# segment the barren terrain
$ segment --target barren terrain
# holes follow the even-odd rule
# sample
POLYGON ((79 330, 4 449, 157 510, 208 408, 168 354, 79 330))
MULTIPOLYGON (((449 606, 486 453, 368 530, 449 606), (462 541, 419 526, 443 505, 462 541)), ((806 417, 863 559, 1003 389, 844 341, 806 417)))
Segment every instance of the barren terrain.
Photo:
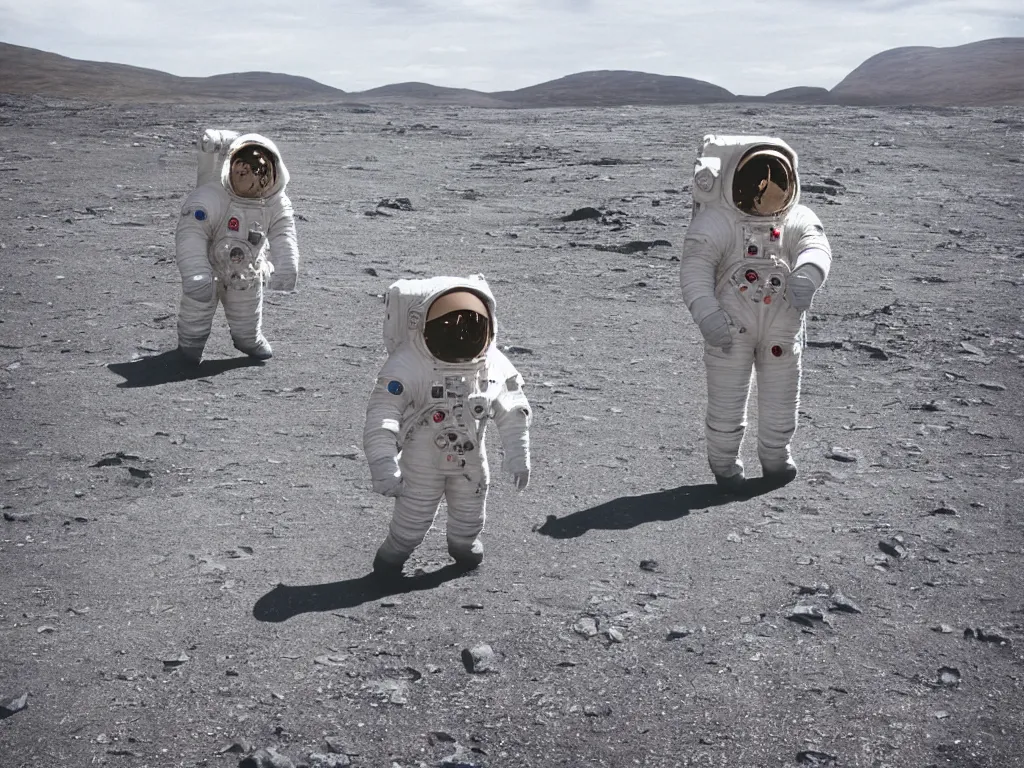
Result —
MULTIPOLYGON (((293 106, 118 106, 8 99, 0 107, 0 757, 4 768, 238 766, 254 751, 272 747, 298 764, 378 767, 809 766, 1005 768, 1024 764, 1024 522, 1024 329, 1021 318, 1024 283, 1024 110, 726 106, 527 111, 293 106), (719 496, 706 463, 703 436, 704 377, 698 333, 680 300, 677 259, 690 214, 689 177, 704 132, 779 134, 799 151, 805 202, 819 213, 834 246, 833 274, 811 310, 795 483, 739 501, 719 496), (366 398, 383 357, 381 293, 398 277, 484 272, 498 299, 499 338, 524 376, 535 411, 532 485, 519 495, 494 466, 483 568, 466 576, 447 568, 442 516, 415 557, 407 588, 384 594, 368 576, 374 549, 385 534, 391 502, 372 494, 360 444, 366 398), (179 286, 172 241, 181 201, 195 179, 194 137, 206 126, 261 131, 278 142, 290 170, 303 259, 297 293, 271 295, 263 323, 276 355, 264 366, 237 357, 220 314, 201 370, 182 373, 172 357, 179 286), (561 221, 588 205, 602 218, 561 221)), ((751 474, 758 475, 750 437, 744 449, 751 474)))

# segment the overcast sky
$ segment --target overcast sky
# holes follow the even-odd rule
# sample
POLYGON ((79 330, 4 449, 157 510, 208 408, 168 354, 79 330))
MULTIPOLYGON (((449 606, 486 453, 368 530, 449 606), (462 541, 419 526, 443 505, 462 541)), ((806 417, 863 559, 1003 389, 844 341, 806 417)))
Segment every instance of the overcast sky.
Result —
POLYGON ((757 95, 799 85, 831 88, 868 57, 889 48, 905 46, 953 46, 995 37, 1024 36, 1024 2, 1013 0, 715 0, 700 3, 683 0, 242 0, 238 2, 185 0, 0 0, 0 41, 45 50, 73 58, 145 66, 185 77, 258 70, 305 76, 348 92, 411 80, 491 92, 510 90, 589 70, 619 69, 698 78, 740 94, 757 95))

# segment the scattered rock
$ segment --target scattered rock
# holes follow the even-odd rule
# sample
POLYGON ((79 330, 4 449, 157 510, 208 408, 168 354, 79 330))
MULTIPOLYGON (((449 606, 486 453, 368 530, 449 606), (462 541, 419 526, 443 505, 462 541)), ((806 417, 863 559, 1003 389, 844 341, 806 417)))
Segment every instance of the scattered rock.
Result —
POLYGON ((1002 634, 998 630, 992 629, 974 628, 966 628, 963 633, 965 639, 975 639, 982 642, 989 642, 997 644, 1001 646, 1008 646, 1012 645, 1011 639, 1002 634))
POLYGON ((861 608, 854 602, 838 590, 831 595, 829 603, 829 610, 832 611, 858 614, 862 612, 861 608))
POLYGON ((619 245, 609 245, 597 244, 593 246, 595 250, 603 252, 612 252, 626 254, 630 254, 640 252, 645 252, 654 247, 671 247, 672 243, 669 240, 660 239, 652 241, 631 241, 627 243, 619 245))
POLYGON ((3 514, 4 519, 11 522, 29 522, 35 517, 35 513, 26 511, 4 511, 3 514))
POLYGON ((985 355, 984 351, 978 347, 968 342, 961 342, 961 347, 967 352, 973 355, 984 357, 985 355))
POLYGON ((659 565, 658 561, 654 560, 641 560, 639 564, 640 569, 646 571, 651 572, 655 572, 659 569, 659 565))
POLYGON ((834 460, 841 462, 855 462, 859 459, 855 452, 835 445, 826 456, 834 460))
POLYGON ((930 511, 928 514, 932 516, 958 516, 958 511, 952 507, 948 507, 943 505, 930 511))
POLYGON ((462 662, 467 672, 477 674, 495 670, 496 660, 494 652, 488 644, 480 644, 470 648, 462 649, 462 662))
POLYGON ((7 699, 0 699, 0 719, 4 719, 28 707, 27 702, 28 693, 26 692, 19 696, 7 699))
POLYGON ((625 640, 623 633, 619 628, 611 627, 606 632, 607 637, 611 643, 623 643, 625 640))
POLYGON ((377 208, 385 208, 403 211, 412 211, 413 207, 409 198, 401 197, 397 198, 387 198, 380 200, 377 204, 377 208))
POLYGON ((957 668, 944 666, 938 669, 938 685, 945 687, 956 687, 960 685, 961 677, 959 670, 957 668))
POLYGON ((669 640, 681 639, 694 634, 695 630, 686 626, 676 625, 669 628, 667 638, 669 640))
POLYGON ((500 347, 502 352, 513 355, 530 355, 534 354, 534 350, 531 348, 515 345, 504 345, 500 347))
POLYGON ((1000 383, 994 382, 980 382, 979 385, 981 388, 992 391, 1006 391, 1006 386, 1000 383))
POLYGON ((368 267, 363 270, 364 274, 375 277, 379 277, 378 271, 372 267, 368 267))
POLYGON ((309 764, 309 768, 345 768, 352 765, 350 758, 344 754, 334 754, 310 753, 308 758, 309 764))
POLYGON ((812 766, 820 766, 829 767, 838 765, 838 759, 835 755, 815 750, 804 750, 797 753, 796 758, 797 765, 812 766))
POLYGON ((169 669, 177 667, 189 661, 190 657, 183 652, 176 657, 166 658, 162 660, 165 669, 169 669))
POLYGON ((257 751, 241 760, 239 764, 238 768, 295 768, 295 763, 288 757, 278 752, 276 748, 272 747, 257 750, 257 751))
POLYGON ((243 738, 241 738, 226 745, 217 751, 217 754, 221 755, 231 753, 240 754, 247 753, 252 751, 252 747, 249 741, 243 738))
POLYGON ((597 219, 601 218, 602 214, 598 209, 591 207, 585 207, 572 210, 570 214, 562 216, 560 220, 564 222, 570 222, 593 219, 597 219))
POLYGON ((787 619, 804 626, 813 627, 817 626, 822 623, 828 623, 825 615, 821 608, 814 605, 804 604, 796 604, 786 616, 787 619))
POLYGON ((909 553, 901 536, 897 535, 889 539, 880 541, 878 545, 880 550, 891 557, 899 559, 905 559, 909 553))
POLYGON ((573 629, 576 633, 588 638, 596 636, 598 633, 598 628, 596 620, 592 617, 583 617, 573 625, 573 629))
POLYGON ((954 632, 954 628, 947 624, 939 624, 931 627, 932 631, 943 634, 950 634, 954 632))
POLYGON ((90 467, 95 467, 118 466, 122 464, 126 461, 136 461, 141 458, 136 455, 126 453, 122 451, 116 451, 118 452, 106 454, 90 467))

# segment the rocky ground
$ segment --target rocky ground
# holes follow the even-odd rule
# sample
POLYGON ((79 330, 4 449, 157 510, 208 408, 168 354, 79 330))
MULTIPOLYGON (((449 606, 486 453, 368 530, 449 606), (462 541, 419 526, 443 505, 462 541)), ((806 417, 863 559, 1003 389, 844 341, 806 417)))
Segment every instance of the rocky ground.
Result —
POLYGON ((0 760, 4 767, 301 765, 320 766, 817 766, 1005 768, 1024 764, 1023 504, 1024 111, 752 107, 523 111, 238 107, 118 107, 8 99, 0 105, 0 760), (705 462, 700 338, 680 300, 677 259, 690 214, 689 171, 704 132, 781 134, 800 152, 805 201, 822 217, 836 254, 831 278, 812 309, 796 455, 802 474, 792 485, 737 501, 718 495, 705 462), (535 405, 533 482, 521 496, 495 471, 483 569, 465 576, 447 566, 441 517, 415 558, 407 587, 384 592, 368 577, 371 558, 386 529, 390 502, 372 494, 360 444, 366 398, 383 356, 381 294, 397 277, 484 272, 498 298, 500 333, 535 405), (279 142, 290 170, 303 259, 298 293, 272 295, 264 319, 276 356, 264 366, 238 358, 219 314, 206 361, 197 373, 179 371, 172 355, 179 283, 172 247, 178 209, 196 174, 192 139, 206 126, 262 131, 279 142))

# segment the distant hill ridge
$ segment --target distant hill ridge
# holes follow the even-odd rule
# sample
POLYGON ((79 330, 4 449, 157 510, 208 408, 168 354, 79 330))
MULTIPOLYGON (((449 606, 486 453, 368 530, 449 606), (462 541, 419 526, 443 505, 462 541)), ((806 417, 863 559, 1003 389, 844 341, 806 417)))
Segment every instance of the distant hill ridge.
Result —
POLYGON ((408 103, 512 108, 671 105, 747 102, 779 102, 813 104, 959 106, 1024 105, 1024 37, 991 39, 954 47, 908 47, 886 50, 867 59, 833 88, 791 87, 761 97, 736 95, 716 85, 697 79, 632 71, 603 70, 583 72, 515 90, 490 93, 414 82, 394 84, 359 92, 346 92, 305 77, 266 72, 244 72, 201 77, 181 77, 155 70, 119 64, 78 60, 39 50, 0 42, 0 93, 107 101, 200 101, 408 103))

